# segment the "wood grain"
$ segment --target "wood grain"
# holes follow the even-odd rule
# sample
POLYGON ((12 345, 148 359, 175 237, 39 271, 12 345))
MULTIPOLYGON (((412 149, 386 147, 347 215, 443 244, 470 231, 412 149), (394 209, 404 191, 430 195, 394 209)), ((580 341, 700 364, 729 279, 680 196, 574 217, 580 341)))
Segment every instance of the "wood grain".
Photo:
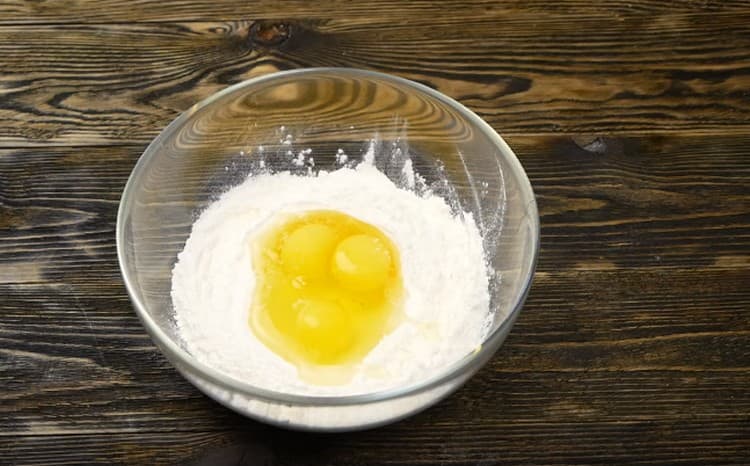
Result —
POLYGON ((666 460, 699 465, 710 458, 718 464, 741 464, 748 447, 750 417, 750 290, 748 284, 750 194, 744 185, 750 171, 746 148, 750 138, 657 137, 623 138, 517 136, 510 139, 536 187, 542 223, 543 247, 534 287, 519 321, 497 357, 457 394, 422 415, 382 430, 339 436, 305 436, 264 427, 219 407, 185 382, 151 344, 133 312, 117 270, 113 237, 119 193, 142 147, 133 146, 0 150, 0 293, 3 297, 0 331, 0 463, 53 464, 64 461, 94 464, 206 464, 247 451, 278 464, 378 464, 386 460, 399 464, 493 464, 502 463, 591 464, 602 462, 645 464, 666 460), (539 449, 538 436, 544 436, 546 448, 539 449))
POLYGON ((750 29, 750 13, 742 11, 689 13, 672 16, 634 15, 612 21, 610 16, 531 11, 515 14, 498 28, 499 17, 490 15, 470 19, 446 18, 436 23, 422 16, 403 23, 381 18, 353 21, 337 19, 301 20, 290 23, 290 39, 269 47, 249 39, 254 21, 75 25, 1 26, 0 34, 0 146, 59 145, 145 144, 176 116, 201 99, 233 83, 271 71, 310 66, 352 66, 394 73, 429 85, 463 102, 505 135, 594 133, 620 135, 690 131, 694 134, 744 134, 750 114, 750 29))
POLYGON ((748 5, 742 0, 678 0, 667 3, 657 0, 637 0, 625 2, 610 0, 591 2, 579 0, 563 0, 552 3, 542 0, 480 0, 476 1, 456 0, 435 1, 418 0, 407 2, 396 0, 376 0, 364 1, 328 0, 314 4, 304 0, 285 0, 281 2, 250 2, 235 0, 216 2, 208 0, 181 0, 166 2, 154 0, 139 0, 137 16, 130 6, 114 0, 85 0, 45 1, 6 0, 0 7, 0 24, 81 23, 192 21, 227 21, 239 18, 294 19, 319 19, 329 17, 332 11, 340 19, 371 21, 373 17, 399 21, 429 18, 433 22, 448 18, 473 19, 490 15, 507 16, 528 12, 547 14, 554 13, 565 13, 583 16, 601 13, 615 19, 625 15, 655 16, 697 12, 745 12, 748 5))
MULTIPOLYGON (((526 168, 536 192, 542 223, 542 254, 537 270, 547 272, 565 269, 590 270, 630 268, 746 268, 750 260, 750 198, 745 182, 750 177, 749 138, 706 139, 699 137, 675 138, 663 137, 588 139, 561 137, 518 137, 508 138, 526 168)), ((0 254, 11 283, 45 283, 50 279, 83 283, 106 281, 120 283, 113 241, 116 210, 121 192, 142 146, 98 147, 0 150, 0 239, 0 254)))
MULTIPOLYGON (((744 418, 750 413, 750 394, 745 388, 750 379, 750 316, 741 311, 750 305, 745 271, 681 272, 665 270, 643 277, 639 272, 567 272, 539 275, 522 317, 496 358, 458 396, 445 401, 443 423, 469 425, 480 415, 483 422, 515 423, 586 420, 600 422, 656 420, 680 422, 696 416, 718 419, 726 416, 744 418), (465 403, 483 405, 482 410, 465 411, 465 403), (732 304, 718 307, 729 296, 732 304)), ((1 286, 5 300, 0 337, 4 366, 0 376, 4 389, 0 399, 0 436, 53 435, 142 430, 194 432, 237 424, 206 409, 211 403, 181 379, 148 341, 120 287, 58 285, 1 286)))
POLYGON ((750 4, 744 0, 522 1, 518 0, 325 2, 153 1, 10 0, 0 3, 0 464, 189 464, 368 465, 623 464, 750 465, 750 460, 750 132, 750 4), (310 435, 279 430, 250 421, 209 400, 179 376, 150 341, 134 313, 118 271, 114 241, 116 212, 126 179, 146 144, 179 113, 223 87, 272 71, 310 66, 351 66, 389 72, 425 83, 465 103, 505 136, 526 168, 536 193, 543 229, 537 277, 524 310, 498 355, 455 395, 418 416, 378 430, 338 435, 310 435))
POLYGON ((24 458, 23 464, 47 465, 71 463, 102 464, 136 464, 209 466, 218 464, 263 465, 398 464, 402 465, 435 464, 469 465, 524 464, 578 465, 617 464, 650 465, 668 463, 690 465, 743 465, 741 458, 749 443, 737 433, 748 427, 746 421, 727 420, 722 422, 690 421, 681 424, 647 421, 604 423, 556 422, 542 426, 537 423, 481 426, 474 424, 460 427, 440 424, 424 415, 392 427, 369 432, 349 434, 344 442, 337 436, 302 434, 254 428, 225 430, 207 433, 105 434, 36 437, 22 443, 12 440, 8 448, 18 458, 24 458), (553 459, 543 453, 547 449, 559 452, 553 459), (431 431, 426 437, 413 434, 420 429, 431 431))

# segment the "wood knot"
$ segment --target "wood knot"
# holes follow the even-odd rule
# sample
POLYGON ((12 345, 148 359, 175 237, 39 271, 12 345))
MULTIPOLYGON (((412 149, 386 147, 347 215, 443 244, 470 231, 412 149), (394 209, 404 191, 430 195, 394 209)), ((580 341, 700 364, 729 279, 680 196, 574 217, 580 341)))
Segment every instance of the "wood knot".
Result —
POLYGON ((281 45, 291 37, 292 31, 292 26, 288 23, 265 21, 259 21, 252 25, 249 35, 250 41, 254 44, 265 47, 269 47, 281 45))
POLYGON ((600 154, 604 154, 608 148, 607 141, 601 137, 593 136, 579 135, 572 138, 574 143, 579 147, 584 150, 591 153, 600 154))

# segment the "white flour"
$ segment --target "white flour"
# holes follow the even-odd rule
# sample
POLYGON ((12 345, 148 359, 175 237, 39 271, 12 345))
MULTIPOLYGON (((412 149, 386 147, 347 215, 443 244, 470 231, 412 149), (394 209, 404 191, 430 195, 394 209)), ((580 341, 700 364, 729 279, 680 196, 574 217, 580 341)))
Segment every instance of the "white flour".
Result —
MULTIPOLYGON (((235 378, 262 388, 289 393, 315 395, 340 395, 365 393, 396 387, 427 378, 476 349, 484 336, 490 316, 487 272, 480 233, 471 215, 454 216, 444 200, 429 193, 421 196, 397 187, 366 158, 356 169, 346 168, 313 176, 298 176, 285 173, 255 175, 227 192, 199 216, 173 270, 172 297, 180 334, 191 354, 201 361, 235 378), (248 243, 275 214, 327 208, 340 211, 380 228, 394 242, 400 253, 405 294, 403 323, 377 345, 358 367, 350 383, 336 386, 310 385, 298 377, 295 367, 276 355, 255 337, 248 323, 254 277, 248 243)), ((405 168, 407 180, 415 180, 410 163, 405 168)))

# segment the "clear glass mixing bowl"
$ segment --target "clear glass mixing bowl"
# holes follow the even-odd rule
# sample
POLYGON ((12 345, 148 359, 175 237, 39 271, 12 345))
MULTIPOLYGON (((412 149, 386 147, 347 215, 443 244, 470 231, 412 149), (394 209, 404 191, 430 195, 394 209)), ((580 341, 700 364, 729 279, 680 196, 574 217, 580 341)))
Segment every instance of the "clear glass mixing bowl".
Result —
POLYGON ((521 308, 531 283, 539 245, 539 220, 533 192, 521 164, 501 137, 484 121, 457 102, 421 84, 385 74, 353 69, 321 68, 276 73, 237 84, 195 105, 170 124, 147 148, 134 169, 124 191, 117 218, 117 252, 124 281, 139 316, 153 340, 182 375, 210 397, 232 409, 253 418, 288 428, 327 431, 353 430, 385 424, 420 411, 452 393, 491 358, 506 337, 521 308), (496 272, 491 287, 494 322, 481 348, 415 384, 385 391, 349 396, 303 396, 266 390, 237 380, 204 364, 191 355, 177 333, 170 294, 171 270, 199 212, 228 188, 243 181, 249 173, 262 169, 303 171, 334 168, 339 148, 356 160, 374 140, 378 166, 395 181, 400 175, 394 155, 408 153, 417 172, 439 193, 461 204, 455 207, 471 212, 482 230, 487 258, 496 272), (298 151, 310 148, 316 166, 290 164, 298 151))

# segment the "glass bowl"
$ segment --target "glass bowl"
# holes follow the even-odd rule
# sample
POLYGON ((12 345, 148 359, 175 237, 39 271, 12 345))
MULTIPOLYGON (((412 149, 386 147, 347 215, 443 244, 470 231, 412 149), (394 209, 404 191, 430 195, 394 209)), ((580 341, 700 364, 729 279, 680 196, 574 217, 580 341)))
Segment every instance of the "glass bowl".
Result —
POLYGON ((118 258, 125 284, 140 319, 157 346, 185 378, 216 401, 244 415, 280 426, 304 430, 331 431, 355 430, 390 423, 424 409, 452 393, 490 359, 506 337, 518 315, 530 287, 539 245, 539 219, 532 189, 520 163, 503 139, 474 113, 445 95, 412 81, 376 72, 339 68, 318 68, 275 73, 236 84, 198 103, 177 118, 147 147, 128 180, 119 208, 116 234, 118 258), (196 360, 185 347, 177 332, 171 298, 171 270, 198 214, 219 195, 257 170, 331 169, 339 149, 357 159, 373 143, 376 147, 376 163, 388 176, 400 176, 388 167, 395 152, 408 153, 415 169, 437 192, 460 204, 455 207, 472 213, 482 231, 486 255, 495 273, 491 280, 491 306, 495 320, 480 349, 414 384, 378 392, 344 396, 308 396, 272 391, 247 384, 196 360), (311 148, 316 167, 290 165, 289 151, 311 148))

